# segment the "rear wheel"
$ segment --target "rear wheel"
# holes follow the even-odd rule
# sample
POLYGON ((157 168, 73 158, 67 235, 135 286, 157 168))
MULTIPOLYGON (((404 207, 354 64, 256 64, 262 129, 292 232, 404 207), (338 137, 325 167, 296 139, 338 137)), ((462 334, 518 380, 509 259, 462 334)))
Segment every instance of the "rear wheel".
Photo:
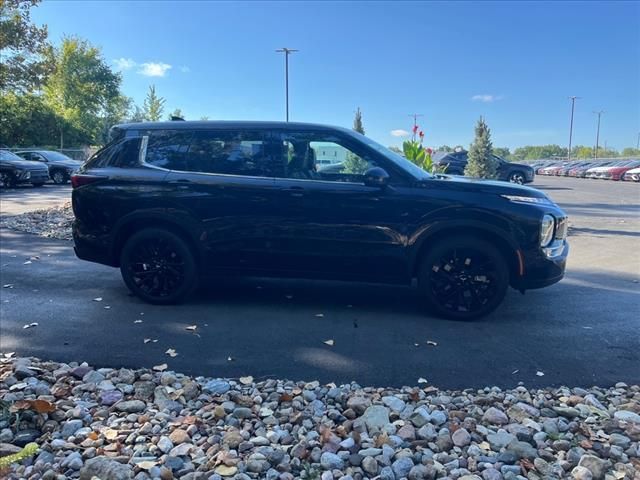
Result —
POLYGON ((471 320, 485 315, 496 309, 505 297, 509 282, 509 271, 507 262, 501 253, 490 243, 479 238, 469 237, 452 237, 443 240, 432 248, 422 261, 419 274, 419 285, 428 302, 439 315, 449 318, 461 320, 471 320))
POLYGON ((197 269, 194 257, 187 243, 179 236, 167 230, 154 228, 149 228, 136 233, 127 240, 121 254, 120 267, 123 280, 132 292, 145 301, 156 304, 167 304, 178 303, 186 299, 195 288, 197 283, 197 269))

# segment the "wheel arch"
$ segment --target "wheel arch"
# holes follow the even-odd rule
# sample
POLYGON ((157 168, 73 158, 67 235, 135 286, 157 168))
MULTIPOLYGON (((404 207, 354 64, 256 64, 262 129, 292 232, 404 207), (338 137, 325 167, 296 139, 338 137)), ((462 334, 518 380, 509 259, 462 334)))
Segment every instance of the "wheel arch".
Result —
POLYGON ((193 252, 197 263, 202 259, 202 253, 193 223, 189 217, 178 218, 175 214, 167 215, 167 211, 159 212, 138 212, 127 216, 120 220, 114 230, 113 239, 110 255, 112 259, 114 266, 119 266, 121 252, 127 240, 134 234, 147 228, 158 228, 167 230, 181 237, 188 245, 193 252))
POLYGON ((420 240, 416 244, 415 254, 413 255, 411 271, 414 278, 417 277, 420 266, 431 245, 443 241, 448 237, 459 236, 473 236, 487 241, 497 246, 499 250, 504 256, 509 268, 510 282, 511 283, 523 274, 523 268, 522 261, 517 244, 505 233, 489 225, 485 225, 480 223, 471 223, 467 224, 448 225, 430 232, 425 232, 420 240))

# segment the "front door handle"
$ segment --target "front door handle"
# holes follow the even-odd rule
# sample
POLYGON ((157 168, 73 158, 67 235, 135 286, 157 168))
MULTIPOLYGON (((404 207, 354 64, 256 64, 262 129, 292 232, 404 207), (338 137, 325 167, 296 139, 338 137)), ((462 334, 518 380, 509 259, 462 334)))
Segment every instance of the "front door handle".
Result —
POLYGON ((295 197, 303 197, 304 195, 304 188, 302 187, 295 186, 293 187, 289 187, 284 189, 285 192, 289 193, 290 196, 295 197))

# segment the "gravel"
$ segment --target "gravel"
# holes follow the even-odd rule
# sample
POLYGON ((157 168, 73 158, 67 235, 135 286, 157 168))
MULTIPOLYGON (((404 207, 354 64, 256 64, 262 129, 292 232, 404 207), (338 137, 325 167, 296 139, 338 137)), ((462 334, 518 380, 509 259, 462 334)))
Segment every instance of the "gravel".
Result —
POLYGON ((70 201, 65 204, 46 209, 37 210, 18 215, 0 217, 0 227, 6 228, 32 234, 36 234, 45 237, 66 240, 72 240, 72 222, 74 217, 70 201))
POLYGON ((17 461, 0 473, 10 479, 123 479, 244 480, 257 479, 282 480, 449 479, 453 480, 640 479, 640 386, 619 383, 612 387, 526 389, 523 385, 508 391, 493 386, 480 390, 444 391, 425 385, 397 389, 363 387, 354 383, 341 386, 271 379, 258 382, 238 379, 191 378, 176 372, 149 369, 97 368, 85 364, 44 361, 34 358, 14 358, 9 354, 0 357, 0 456, 14 453, 31 441, 40 447, 34 457, 17 461))

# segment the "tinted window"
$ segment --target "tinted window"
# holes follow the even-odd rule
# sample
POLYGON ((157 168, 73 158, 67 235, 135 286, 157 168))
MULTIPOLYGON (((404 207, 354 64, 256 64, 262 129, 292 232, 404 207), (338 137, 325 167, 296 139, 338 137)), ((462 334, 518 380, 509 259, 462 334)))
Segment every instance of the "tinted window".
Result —
POLYGON ((186 154, 193 136, 192 132, 180 131, 151 131, 149 137, 145 160, 149 164, 155 166, 173 170, 187 170, 186 161, 186 154))
POLYGON ((262 132, 240 131, 198 131, 194 134, 186 156, 186 161, 184 166, 181 170, 204 173, 252 176, 273 176, 274 174, 270 160, 266 153, 264 137, 262 132))
POLYGON ((132 167, 138 165, 140 144, 141 142, 140 138, 136 138, 117 142, 110 144, 92 156, 87 162, 86 167, 91 168, 120 167, 132 167))
POLYGON ((279 157, 280 171, 279 176, 287 178, 308 179, 362 183, 365 171, 377 165, 374 159, 358 143, 347 137, 339 136, 331 132, 284 132, 280 134, 279 151, 275 153, 279 157))

